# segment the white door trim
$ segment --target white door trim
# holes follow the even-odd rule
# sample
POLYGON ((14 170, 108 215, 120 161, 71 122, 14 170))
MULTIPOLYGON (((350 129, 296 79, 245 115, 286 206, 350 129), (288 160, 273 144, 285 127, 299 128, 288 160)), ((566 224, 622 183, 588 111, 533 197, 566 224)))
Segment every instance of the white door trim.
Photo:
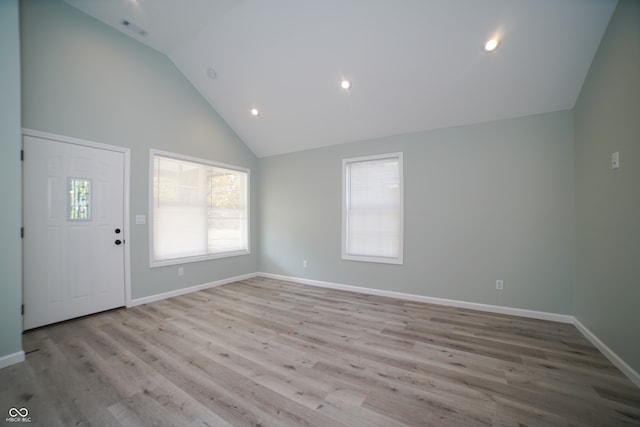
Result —
POLYGON ((124 216, 125 220, 124 235, 125 245, 123 245, 124 253, 124 271, 125 293, 125 303, 126 307, 132 307, 131 281, 130 246, 130 183, 130 149, 71 137, 45 132, 24 128, 22 128, 22 135, 34 137, 72 144, 122 153, 124 157, 124 186, 123 190, 124 200, 124 216))

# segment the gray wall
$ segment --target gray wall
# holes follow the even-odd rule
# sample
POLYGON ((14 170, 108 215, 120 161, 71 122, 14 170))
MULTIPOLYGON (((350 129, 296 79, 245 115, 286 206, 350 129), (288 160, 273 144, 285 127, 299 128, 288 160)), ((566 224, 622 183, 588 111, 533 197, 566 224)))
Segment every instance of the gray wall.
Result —
POLYGON ((61 0, 30 0, 21 3, 21 20, 23 83, 23 126, 27 128, 131 148, 131 238, 132 296, 138 298, 254 272, 258 267, 257 232, 251 242, 252 255, 188 264, 184 266, 184 277, 177 277, 177 266, 150 269, 148 258, 148 228, 132 221, 136 214, 148 214, 148 165, 150 147, 250 168, 252 172, 251 203, 252 229, 257 228, 257 159, 245 145, 166 57, 69 6, 61 0))
POLYGON ((574 316, 633 368, 640 373, 640 103, 640 2, 633 0, 622 0, 618 5, 596 55, 575 108, 577 243, 574 316), (621 154, 621 168, 616 170, 610 169, 610 155, 617 151, 621 154))
POLYGON ((261 159, 261 265, 262 272, 414 294, 565 314, 571 314, 574 253, 574 157, 572 112, 564 111, 528 117, 353 143, 261 159), (404 151, 405 195, 405 239, 404 266, 388 265, 341 260, 341 159, 395 151, 404 151), (495 291, 495 279, 505 280, 505 290, 495 291), (303 268, 303 259, 309 260, 308 268, 303 268))
POLYGON ((22 351, 21 339, 22 323, 20 312, 20 305, 22 300, 21 257, 21 244, 19 232, 21 225, 21 168, 19 157, 21 146, 20 92, 20 52, 18 0, 1 0, 0 5, 0 182, 2 182, 2 199, 3 209, 0 209, 0 240, 2 244, 2 251, 0 257, 0 357, 22 351))

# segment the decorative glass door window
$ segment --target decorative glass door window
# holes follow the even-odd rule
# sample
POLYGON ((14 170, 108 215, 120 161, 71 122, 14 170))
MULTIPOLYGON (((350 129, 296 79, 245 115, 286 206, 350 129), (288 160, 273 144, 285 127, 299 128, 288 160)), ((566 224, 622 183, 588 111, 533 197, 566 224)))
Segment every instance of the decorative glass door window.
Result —
POLYGON ((71 221, 87 221, 91 220, 91 180, 80 178, 70 178, 68 180, 68 201, 69 199, 68 208, 69 206, 68 219, 71 221))

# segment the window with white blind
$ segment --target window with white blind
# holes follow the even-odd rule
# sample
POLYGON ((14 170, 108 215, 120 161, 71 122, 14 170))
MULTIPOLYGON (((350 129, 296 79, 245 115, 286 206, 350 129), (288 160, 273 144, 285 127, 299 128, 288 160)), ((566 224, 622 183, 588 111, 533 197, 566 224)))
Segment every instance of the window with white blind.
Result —
POLYGON ((175 154, 151 150, 150 172, 150 248, 150 262, 152 267, 246 254, 249 254, 249 204, 248 200, 249 170, 241 168, 175 154))
POLYGON ((403 264, 403 177, 402 152, 389 154, 347 159, 343 159, 343 195, 342 258, 348 260, 403 264))

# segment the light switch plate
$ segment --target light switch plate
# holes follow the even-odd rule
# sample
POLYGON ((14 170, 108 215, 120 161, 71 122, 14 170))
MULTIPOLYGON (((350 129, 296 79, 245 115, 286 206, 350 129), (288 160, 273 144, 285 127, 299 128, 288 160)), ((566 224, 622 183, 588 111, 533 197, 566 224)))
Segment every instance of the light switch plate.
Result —
POLYGON ((612 169, 616 169, 620 167, 620 165, 619 152, 613 152, 611 156, 611 167, 612 169))
POLYGON ((138 225, 142 225, 146 224, 146 216, 144 215, 136 215, 135 220, 136 224, 138 225))

